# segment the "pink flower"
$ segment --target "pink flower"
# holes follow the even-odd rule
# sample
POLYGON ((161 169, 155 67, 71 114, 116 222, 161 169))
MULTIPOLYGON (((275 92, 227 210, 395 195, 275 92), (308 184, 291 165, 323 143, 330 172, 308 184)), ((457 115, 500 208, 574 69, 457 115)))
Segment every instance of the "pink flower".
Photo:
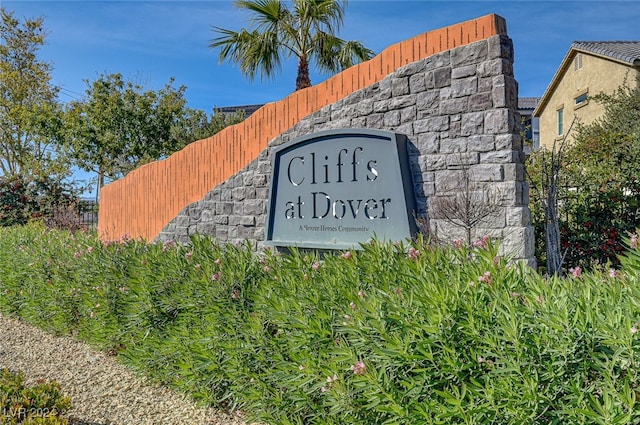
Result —
POLYGON ((416 260, 420 255, 420 251, 412 247, 408 249, 408 257, 412 260, 416 260))
POLYGON ((168 250, 175 246, 175 242, 173 240, 169 239, 163 243, 163 249, 162 247, 163 252, 168 250))
POLYGON ((582 270, 578 265, 577 267, 573 268, 572 268, 569 270, 573 276, 573 277, 578 278, 581 276, 582 270))
POLYGON ((609 277, 614 278, 616 278, 618 276, 618 272, 614 269, 613 268, 609 269, 609 277))
POLYGON ((631 248, 636 249, 638 248, 638 235, 639 234, 635 233, 631 235, 630 240, 630 244, 631 248))
POLYGON ((189 260, 193 256, 193 252, 189 252, 185 253, 185 259, 189 260))
POLYGON ((493 278, 490 271, 486 271, 483 275, 478 278, 479 281, 482 282, 489 284, 493 284, 492 283, 493 278))
POLYGON ((634 334, 638 332, 638 328, 635 326, 634 326, 630 328, 631 333, 634 334))
POLYGON ((267 273, 271 271, 271 267, 267 265, 264 265, 263 269, 265 273, 266 272, 267 273))
POLYGON ((301 364, 302 365, 299 365, 298 369, 301 371, 305 369, 305 366, 301 364))
POLYGON ((323 392, 323 393, 327 391, 328 389, 324 386, 321 387, 321 392, 323 392))
POLYGON ((350 306, 352 309, 356 309, 357 307, 358 306, 354 303, 352 302, 351 301, 350 306))
POLYGON ((344 258, 347 259, 351 259, 352 257, 352 255, 350 251, 347 251, 342 254, 343 259, 344 258))
POLYGON ((82 253, 77 251, 74 253, 74 257, 76 258, 80 258, 82 257, 82 253))
POLYGON ((337 374, 334 374, 333 377, 328 376, 326 382, 328 383, 332 383, 338 380, 338 378, 337 374))
POLYGON ((351 369, 355 375, 364 375, 366 372, 366 368, 367 370, 365 363, 362 361, 358 361, 356 364, 351 366, 351 369))
POLYGON ((359 290, 358 295, 361 298, 365 298, 366 295, 364 291, 363 290, 359 290))
POLYGON ((122 292, 126 292, 127 288, 123 286, 121 286, 120 288, 119 286, 119 291, 122 292))
POLYGON ((87 252, 90 253, 94 251, 94 247, 93 246, 89 246, 87 249, 87 252))
POLYGON ((474 246, 480 248, 485 249, 488 247, 489 237, 487 234, 480 239, 475 242, 474 241, 474 246))
POLYGON ((231 297, 232 299, 236 300, 240 298, 240 291, 237 289, 233 291, 231 297))
POLYGON ((314 262, 311 267, 312 267, 313 270, 316 271, 321 267, 321 263, 319 262, 314 262))
POLYGON ((464 239, 460 238, 461 239, 456 239, 452 241, 454 248, 456 248, 458 249, 463 247, 464 245, 464 239))
POLYGON ((219 265, 221 264, 222 260, 220 259, 216 259, 214 262, 214 264, 219 265))
POLYGON ((213 274, 211 279, 214 281, 216 281, 220 280, 221 276, 221 273, 217 273, 213 274))

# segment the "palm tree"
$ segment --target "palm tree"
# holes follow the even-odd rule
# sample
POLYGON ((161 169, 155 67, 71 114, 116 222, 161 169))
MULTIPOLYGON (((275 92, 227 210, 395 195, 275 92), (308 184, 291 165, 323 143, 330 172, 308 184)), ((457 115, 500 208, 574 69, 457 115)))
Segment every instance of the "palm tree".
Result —
POLYGON ((313 59, 320 70, 334 73, 350 67, 355 63, 370 59, 374 55, 373 51, 364 47, 360 42, 343 40, 334 35, 342 23, 347 0, 293 0, 291 10, 281 0, 236 0, 235 5, 239 8, 251 11, 254 15, 250 22, 255 26, 251 29, 242 29, 238 32, 214 27, 214 31, 222 35, 213 39, 209 47, 213 49, 221 47, 219 58, 221 63, 225 61, 239 64, 243 74, 252 81, 259 71, 263 78, 273 78, 281 68, 281 58, 295 56, 298 60, 298 71, 296 83, 296 90, 311 86, 309 71, 309 61, 313 59))

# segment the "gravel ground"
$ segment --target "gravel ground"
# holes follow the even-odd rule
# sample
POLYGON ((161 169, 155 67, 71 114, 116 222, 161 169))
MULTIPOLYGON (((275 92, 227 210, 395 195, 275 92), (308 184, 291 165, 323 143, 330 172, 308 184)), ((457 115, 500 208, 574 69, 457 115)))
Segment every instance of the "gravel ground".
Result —
POLYGON ((39 379, 54 380, 60 383, 64 394, 72 399, 72 407, 67 415, 73 425, 173 425, 244 425, 242 420, 211 409, 201 408, 180 394, 158 385, 146 382, 113 358, 69 337, 55 337, 22 321, 0 315, 0 367, 24 372, 28 383, 39 379))

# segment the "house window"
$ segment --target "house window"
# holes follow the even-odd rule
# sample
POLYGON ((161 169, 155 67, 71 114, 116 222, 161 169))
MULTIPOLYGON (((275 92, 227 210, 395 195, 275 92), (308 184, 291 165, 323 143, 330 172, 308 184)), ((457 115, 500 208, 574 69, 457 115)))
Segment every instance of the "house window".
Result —
POLYGON ((574 59, 574 70, 576 71, 582 68, 582 55, 581 53, 577 53, 574 59))
POLYGON ((582 106, 586 104, 588 99, 588 91, 584 91, 584 92, 580 94, 576 97, 574 99, 575 103, 573 104, 577 107, 582 106))
POLYGON ((557 135, 561 137, 564 133, 564 110, 565 109, 561 108, 557 110, 557 127, 558 131, 557 135))

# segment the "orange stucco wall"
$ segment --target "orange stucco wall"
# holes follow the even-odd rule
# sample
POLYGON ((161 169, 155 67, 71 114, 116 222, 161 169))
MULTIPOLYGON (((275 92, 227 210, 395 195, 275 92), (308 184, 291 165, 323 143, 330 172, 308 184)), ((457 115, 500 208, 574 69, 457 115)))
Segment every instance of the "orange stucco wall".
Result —
POLYGON ((245 167, 265 149, 270 141, 293 126, 304 117, 382 79, 402 66, 453 48, 485 39, 495 35, 507 33, 505 19, 492 14, 483 17, 424 33, 408 40, 392 45, 370 60, 350 68, 315 86, 293 93, 282 100, 264 105, 243 122, 223 130, 212 137, 194 142, 166 159, 145 165, 135 170, 122 179, 109 184, 102 189, 99 210, 98 232, 101 240, 114 240, 124 236, 153 240, 170 221, 186 206, 201 199, 211 190, 245 167))

